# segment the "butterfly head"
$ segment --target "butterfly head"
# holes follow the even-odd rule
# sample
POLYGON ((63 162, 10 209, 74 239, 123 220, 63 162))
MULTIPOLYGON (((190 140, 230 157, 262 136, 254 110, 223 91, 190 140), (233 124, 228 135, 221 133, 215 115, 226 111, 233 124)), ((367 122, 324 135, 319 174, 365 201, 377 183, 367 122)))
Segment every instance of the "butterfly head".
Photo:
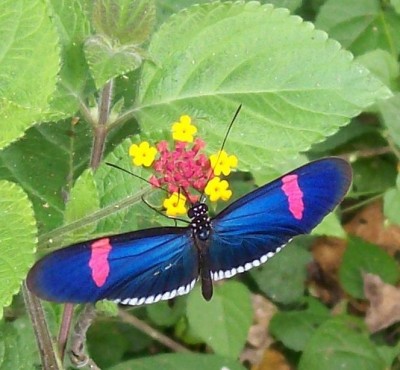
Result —
POLYGON ((208 239, 211 230, 210 219, 208 212, 208 207, 205 203, 197 202, 192 205, 187 214, 191 221, 190 225, 192 229, 194 235, 203 241, 208 239))

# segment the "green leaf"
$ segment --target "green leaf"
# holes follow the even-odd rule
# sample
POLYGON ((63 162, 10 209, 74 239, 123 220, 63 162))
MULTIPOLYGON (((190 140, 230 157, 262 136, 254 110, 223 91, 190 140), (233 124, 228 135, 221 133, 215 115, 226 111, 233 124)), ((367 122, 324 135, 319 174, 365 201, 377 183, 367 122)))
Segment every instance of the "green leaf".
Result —
POLYGON ((394 224, 400 225, 400 216, 399 212, 400 206, 400 191, 398 187, 390 189, 384 194, 384 213, 385 217, 387 217, 390 222, 394 224))
POLYGON ((251 271, 250 273, 257 283, 260 290, 273 300, 280 303, 287 304, 298 301, 304 294, 305 284, 307 269, 307 264, 311 262, 312 258, 311 253, 302 246, 305 243, 309 244, 307 239, 297 238, 286 246, 283 250, 274 256, 265 264, 258 268, 251 271))
POLYGON ((330 318, 330 312, 324 305, 312 297, 308 297, 305 301, 309 304, 305 310, 296 310, 285 312, 279 312, 274 315, 269 325, 269 331, 274 337, 283 342, 285 346, 295 351, 303 351, 308 342, 320 325, 330 318))
POLYGON ((400 0, 390 0, 391 5, 392 5, 397 13, 400 14, 400 0))
POLYGON ((61 49, 62 63, 57 85, 57 89, 51 102, 51 111, 48 117, 54 120, 69 117, 77 111, 81 102, 89 93, 94 91, 94 87, 90 80, 90 74, 83 50, 83 45, 84 41, 90 34, 89 22, 87 18, 87 13, 82 0, 67 0, 69 1, 50 0, 49 2, 53 16, 52 18, 58 33, 61 49))
POLYGON ((375 49, 360 56, 355 60, 362 64, 366 67, 387 86, 392 88, 396 88, 397 80, 399 76, 400 72, 400 68, 396 59, 393 55, 386 51, 379 49, 375 49))
POLYGON ((392 346, 390 346, 382 345, 377 347, 377 350, 380 355, 385 361, 388 368, 392 368, 391 367, 396 360, 400 354, 400 342, 398 342, 392 346))
POLYGON ((268 167, 279 169, 288 157, 295 157, 315 143, 334 133, 352 117, 379 98, 390 97, 390 92, 362 66, 353 62, 350 54, 342 50, 337 42, 328 39, 324 32, 316 31, 310 23, 303 23, 299 17, 290 16, 286 9, 275 9, 269 5, 260 6, 257 2, 241 3, 214 3, 191 7, 170 18, 150 40, 149 51, 155 63, 144 63, 142 78, 136 108, 143 130, 149 132, 168 127, 183 113, 207 118, 199 128, 199 135, 206 141, 210 152, 220 148, 229 121, 240 103, 244 105, 226 144, 226 151, 237 154, 241 169, 256 169, 268 167))
POLYGON ((362 321, 350 316, 338 316, 327 321, 318 328, 307 344, 299 363, 299 370, 327 370, 350 369, 375 370, 385 370, 385 362, 380 356, 375 346, 368 338, 368 333, 362 321))
POLYGON ((156 369, 171 370, 203 370, 207 369, 230 370, 246 370, 240 363, 233 360, 216 355, 192 354, 162 354, 160 355, 127 361, 112 367, 108 370, 124 370, 128 369, 143 370, 152 370, 156 369))
POLYGON ((345 238, 346 234, 341 224, 339 217, 334 213, 329 213, 321 222, 312 232, 313 235, 325 235, 334 236, 340 238, 345 238))
POLYGON ((55 90, 57 79, 57 73, 60 67, 60 60, 58 46, 58 38, 44 2, 39 0, 5 0, 0 2, 0 30, 2 35, 0 73, 1 78, 0 93, 0 148, 21 136, 28 127, 45 116, 51 96, 55 90))
POLYGON ((175 300, 172 306, 166 301, 161 301, 155 304, 150 305, 146 306, 147 313, 150 320, 156 324, 156 325, 169 327, 175 325, 181 317, 185 314, 186 304, 186 299, 182 297, 175 300))
POLYGON ((351 238, 345 251, 339 271, 339 277, 341 284, 345 290, 355 298, 364 298, 362 273, 372 273, 380 276, 384 282, 392 285, 396 283, 400 276, 398 267, 396 261, 380 248, 374 245, 357 238, 351 238))
MULTIPOLYGON (((101 208, 113 206, 115 210, 120 210, 99 221, 97 230, 102 233, 117 233, 131 231, 146 228, 152 226, 168 225, 173 226, 173 222, 171 219, 164 217, 156 212, 143 202, 142 197, 152 205, 158 207, 162 204, 160 198, 153 201, 152 194, 155 193, 155 196, 165 197, 165 192, 151 190, 150 186, 144 181, 122 171, 106 165, 101 165, 95 173, 95 178, 100 196, 101 208), (129 208, 125 207, 129 204, 129 208)), ((142 169, 131 165, 131 160, 128 156, 129 147, 132 143, 132 139, 127 139, 120 145, 106 158, 106 162, 116 164, 130 171, 136 175, 148 179, 150 176, 148 171, 142 169)))
MULTIPOLYGON (((91 127, 83 121, 73 124, 70 120, 53 123, 46 123, 32 127, 26 133, 23 139, 16 141, 0 152, 0 178, 19 183, 27 193, 33 204, 39 230, 43 233, 61 226, 64 220, 64 200, 68 195, 73 183, 88 165, 92 141, 91 127)), ((108 137, 105 154, 115 147, 128 132, 133 132, 128 125, 113 131, 108 137)), ((132 183, 132 177, 128 180, 132 183)))
POLYGON ((112 40, 116 40, 121 44, 139 45, 148 39, 154 25, 156 10, 155 5, 153 0, 99 0, 95 2, 93 9, 93 25, 98 33, 107 36, 112 40))
POLYGON ((3 314, 2 307, 10 305, 12 296, 18 292, 21 284, 29 268, 34 263, 34 254, 36 246, 36 227, 35 220, 31 204, 23 190, 13 183, 4 181, 0 181, 0 192, 1 196, 0 201, 0 319, 3 314))
POLYGON ((381 49, 386 50, 391 53, 397 55, 400 50, 400 39, 397 37, 400 32, 400 19, 391 9, 382 10, 379 0, 359 0, 355 1, 341 0, 327 0, 321 8, 316 20, 316 27, 323 29, 328 32, 331 37, 341 42, 344 47, 349 49, 357 55, 363 54, 374 49, 381 49))
POLYGON ((302 0, 267 0, 266 3, 269 3, 275 6, 276 7, 282 8, 286 8, 290 10, 292 12, 296 11, 302 4, 302 0))
MULTIPOLYGON (((96 211, 100 208, 100 203, 96 185, 91 169, 87 170, 78 178, 70 192, 69 199, 66 205, 64 217, 64 224, 68 224, 96 211)), ((76 241, 86 239, 88 234, 92 233, 96 228, 96 223, 92 223, 76 230, 68 236, 66 243, 71 244, 76 241)))
POLYGON ((383 122, 387 128, 391 139, 392 139, 397 146, 400 146, 400 93, 398 93, 393 97, 385 101, 380 102, 378 105, 380 113, 382 117, 383 122))
POLYGON ((97 88, 100 89, 106 82, 115 77, 139 68, 142 62, 142 56, 140 51, 135 45, 125 45, 117 47, 113 47, 103 36, 92 36, 85 42, 85 54, 95 81, 97 88))
POLYGON ((40 360, 38 356, 37 347, 31 323, 28 317, 25 316, 12 322, 0 322, 0 370, 21 369, 34 369, 36 365, 39 366, 40 360))
POLYGON ((353 174, 353 182, 352 193, 353 193, 359 196, 383 192, 395 184, 397 173, 395 166, 385 158, 376 157, 374 158, 362 158, 353 163, 352 162, 353 174), (380 175, 376 176, 378 169, 380 175))
POLYGON ((213 297, 208 303, 202 296, 198 285, 194 292, 188 296, 187 305, 187 316, 191 327, 194 333, 204 340, 214 351, 217 354, 233 358, 238 357, 246 341, 248 331, 252 322, 252 308, 250 300, 250 293, 245 285, 235 281, 228 281, 223 284, 215 286, 213 297))

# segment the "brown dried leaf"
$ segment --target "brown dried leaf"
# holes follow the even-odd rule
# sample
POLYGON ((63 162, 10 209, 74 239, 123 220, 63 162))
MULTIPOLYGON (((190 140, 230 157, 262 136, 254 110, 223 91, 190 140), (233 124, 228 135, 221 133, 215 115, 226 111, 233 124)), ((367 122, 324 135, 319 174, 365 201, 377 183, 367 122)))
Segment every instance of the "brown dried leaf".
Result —
POLYGON ((363 274, 364 286, 364 292, 365 296, 370 302, 370 306, 367 312, 365 320, 369 330, 373 333, 385 328, 400 320, 400 289, 391 285, 384 283, 379 276, 368 273, 363 274))
POLYGON ((337 303, 343 295, 343 293, 338 280, 338 272, 346 246, 346 244, 344 240, 338 238, 328 237, 322 237, 317 239, 312 248, 314 262, 309 265, 309 278, 313 294, 324 302, 331 305, 337 303))
POLYGON ((348 223, 344 227, 347 233, 357 236, 369 242, 380 246, 392 256, 398 251, 400 251, 400 227, 395 225, 386 226, 383 211, 382 201, 377 201, 365 207, 348 223))
POLYGON ((277 309, 275 305, 264 297, 260 295, 252 295, 252 302, 254 314, 254 321, 249 331, 246 347, 243 351, 240 357, 242 362, 248 362, 251 364, 256 364, 260 362, 263 356, 264 351, 275 341, 268 333, 268 329, 269 323, 272 317, 277 311, 277 309))
POLYGON ((268 348, 264 353, 264 355, 261 363, 252 367, 251 370, 291 370, 291 367, 286 359, 282 353, 272 348, 268 348))

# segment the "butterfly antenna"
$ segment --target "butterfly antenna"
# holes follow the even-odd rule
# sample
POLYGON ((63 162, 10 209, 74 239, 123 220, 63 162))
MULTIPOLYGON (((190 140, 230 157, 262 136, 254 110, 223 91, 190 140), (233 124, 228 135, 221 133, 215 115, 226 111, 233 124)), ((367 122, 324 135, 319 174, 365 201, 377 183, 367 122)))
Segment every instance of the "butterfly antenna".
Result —
MULTIPOLYGON (((242 107, 242 104, 240 104, 237 109, 228 127, 225 135, 220 149, 218 155, 215 165, 213 166, 209 175, 206 183, 208 183, 214 170, 216 165, 218 164, 221 154, 223 150, 228 137, 234 123, 236 119, 239 114, 242 107)), ((200 199, 204 199, 204 190, 201 195, 200 199)))
POLYGON ((142 177, 126 169, 115 164, 109 162, 105 162, 105 164, 109 166, 120 170, 137 178, 149 184, 153 187, 155 187, 162 190, 167 193, 169 192, 164 188, 160 186, 158 186, 154 184, 142 177))

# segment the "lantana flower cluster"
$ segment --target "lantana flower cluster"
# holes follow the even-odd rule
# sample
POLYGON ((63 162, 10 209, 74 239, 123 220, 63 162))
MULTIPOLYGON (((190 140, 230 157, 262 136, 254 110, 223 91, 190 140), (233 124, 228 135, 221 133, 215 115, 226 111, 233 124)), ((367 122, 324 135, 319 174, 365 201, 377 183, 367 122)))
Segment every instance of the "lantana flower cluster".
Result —
POLYGON ((187 212, 186 204, 188 200, 192 204, 198 200, 201 194, 207 194, 211 202, 215 202, 221 199, 225 201, 229 200, 232 195, 227 179, 221 179, 221 175, 228 176, 233 168, 237 167, 237 156, 229 155, 223 150, 208 157, 204 154, 205 143, 202 139, 193 137, 197 134, 197 128, 192 123, 191 117, 187 115, 182 115, 179 121, 173 123, 172 130, 173 146, 166 141, 161 141, 152 147, 147 141, 131 145, 129 153, 135 166, 144 166, 152 169, 153 173, 149 181, 156 188, 165 187, 170 195, 164 200, 163 205, 168 216, 178 216, 187 212))

